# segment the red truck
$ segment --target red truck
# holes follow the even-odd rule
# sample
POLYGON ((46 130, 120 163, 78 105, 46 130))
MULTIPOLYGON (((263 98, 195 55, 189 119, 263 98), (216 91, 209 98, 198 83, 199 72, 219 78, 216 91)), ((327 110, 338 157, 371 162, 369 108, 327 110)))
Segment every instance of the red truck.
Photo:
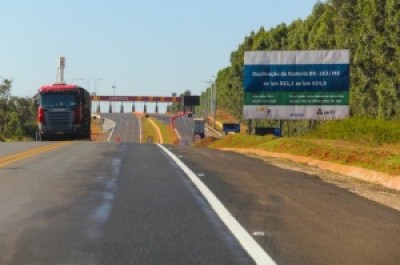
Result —
POLYGON ((38 136, 40 140, 44 140, 53 138, 64 139, 70 138, 81 139, 90 139, 91 135, 91 98, 89 92, 83 88, 76 85, 60 83, 49 85, 45 85, 40 88, 38 93, 35 98, 38 107, 37 112, 38 136))

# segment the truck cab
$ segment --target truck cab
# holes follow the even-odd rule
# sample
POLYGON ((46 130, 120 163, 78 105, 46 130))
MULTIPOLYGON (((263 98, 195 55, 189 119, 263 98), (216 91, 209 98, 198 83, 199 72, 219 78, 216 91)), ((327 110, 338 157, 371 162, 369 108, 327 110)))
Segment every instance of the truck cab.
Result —
POLYGON ((90 125, 91 119, 90 115, 91 109, 91 101, 89 93, 84 89, 76 85, 58 84, 51 85, 46 85, 41 87, 38 94, 36 96, 36 100, 38 109, 37 118, 39 139, 58 138, 69 138, 90 139, 90 125))

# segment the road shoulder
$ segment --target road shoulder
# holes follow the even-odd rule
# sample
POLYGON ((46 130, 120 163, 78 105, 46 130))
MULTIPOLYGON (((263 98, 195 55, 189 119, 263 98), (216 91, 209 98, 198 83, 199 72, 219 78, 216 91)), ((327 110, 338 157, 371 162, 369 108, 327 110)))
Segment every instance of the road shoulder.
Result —
POLYGON ((222 148, 219 150, 235 152, 258 158, 282 168, 289 169, 306 173, 310 175, 317 176, 323 181, 328 182, 376 202, 400 211, 400 177, 394 177, 378 172, 352 166, 348 166, 330 162, 318 160, 311 158, 287 154, 271 152, 253 149, 241 148, 222 148))

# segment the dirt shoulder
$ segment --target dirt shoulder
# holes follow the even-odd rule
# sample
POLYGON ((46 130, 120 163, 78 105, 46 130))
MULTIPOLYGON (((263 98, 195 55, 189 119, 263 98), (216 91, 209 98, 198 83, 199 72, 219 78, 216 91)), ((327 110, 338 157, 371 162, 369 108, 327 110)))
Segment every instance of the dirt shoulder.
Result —
POLYGON ((271 152, 249 148, 221 148, 219 150, 236 152, 240 153, 261 159, 276 166, 287 169, 304 172, 315 177, 319 178, 323 181, 328 182, 364 197, 400 211, 400 176, 396 177, 366 169, 352 166, 348 166, 316 159, 288 154, 271 152))

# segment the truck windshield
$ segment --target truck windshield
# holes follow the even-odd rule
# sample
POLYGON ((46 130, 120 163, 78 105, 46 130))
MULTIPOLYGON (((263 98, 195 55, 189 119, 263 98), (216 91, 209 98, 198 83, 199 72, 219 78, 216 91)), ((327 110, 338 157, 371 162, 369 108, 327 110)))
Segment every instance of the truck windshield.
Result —
POLYGON ((42 107, 47 108, 68 108, 73 107, 77 105, 77 98, 75 93, 45 93, 40 95, 40 103, 42 107))

